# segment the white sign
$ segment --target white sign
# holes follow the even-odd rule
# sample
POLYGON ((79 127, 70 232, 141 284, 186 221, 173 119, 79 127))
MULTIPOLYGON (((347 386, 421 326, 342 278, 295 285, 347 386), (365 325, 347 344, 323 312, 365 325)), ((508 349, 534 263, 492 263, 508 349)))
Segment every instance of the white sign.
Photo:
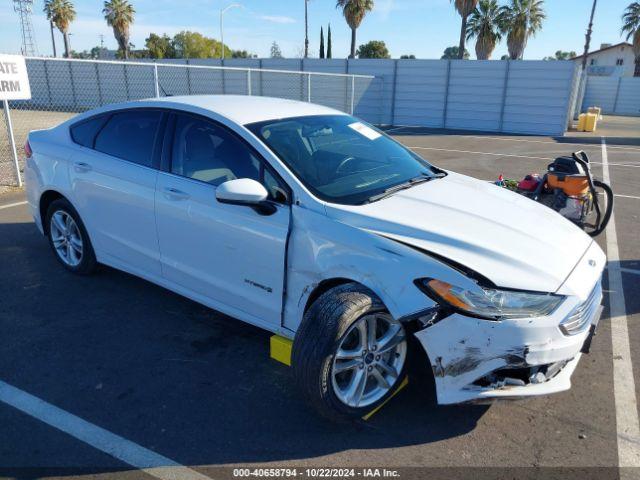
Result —
POLYGON ((371 128, 359 122, 349 124, 348 126, 354 130, 367 138, 371 140, 375 140, 382 135, 371 128))
POLYGON ((0 54, 0 100, 19 100, 32 98, 26 65, 24 57, 16 55, 10 55, 0 54))

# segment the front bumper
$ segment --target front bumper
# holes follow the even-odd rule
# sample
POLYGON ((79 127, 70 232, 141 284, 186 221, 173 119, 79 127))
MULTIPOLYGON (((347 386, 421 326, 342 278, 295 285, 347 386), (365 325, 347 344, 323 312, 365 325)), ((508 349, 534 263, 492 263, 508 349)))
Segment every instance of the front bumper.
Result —
POLYGON ((606 259, 597 245, 593 244, 558 292, 568 295, 567 299, 552 315, 545 317, 494 321, 472 318, 455 313, 415 333, 429 357, 434 374, 438 403, 447 404, 502 398, 517 398, 543 395, 568 390, 571 385, 570 378, 578 363, 582 352, 587 349, 602 312, 600 279, 606 259), (578 330, 569 335, 560 326, 567 319, 571 319, 587 302, 593 303, 593 308, 583 309, 588 316, 578 330))

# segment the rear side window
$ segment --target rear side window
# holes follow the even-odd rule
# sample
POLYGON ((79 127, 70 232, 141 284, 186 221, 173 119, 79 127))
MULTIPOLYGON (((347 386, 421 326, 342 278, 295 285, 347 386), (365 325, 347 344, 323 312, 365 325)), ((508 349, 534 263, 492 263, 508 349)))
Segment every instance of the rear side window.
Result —
POLYGON ((148 110, 134 110, 113 114, 99 133, 95 141, 95 150, 144 166, 151 167, 155 140, 161 118, 161 112, 148 110))
POLYGON ((72 126, 70 130, 73 141, 78 144, 88 148, 93 148, 94 139, 99 130, 100 130, 108 118, 108 115, 101 115, 78 123, 72 126))

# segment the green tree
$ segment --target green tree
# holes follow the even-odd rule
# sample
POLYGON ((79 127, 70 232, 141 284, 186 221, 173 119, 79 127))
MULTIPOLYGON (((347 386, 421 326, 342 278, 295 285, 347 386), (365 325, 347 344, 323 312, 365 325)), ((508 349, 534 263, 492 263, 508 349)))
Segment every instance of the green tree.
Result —
POLYGON ((497 44, 501 39, 506 27, 505 11, 500 8, 496 0, 480 0, 479 5, 470 16, 467 26, 467 34, 466 39, 469 40, 476 37, 476 43, 475 47, 477 60, 489 60, 497 44))
POLYGON ((283 58, 283 56, 280 48, 278 44, 274 41, 272 44, 270 51, 270 57, 273 58, 283 58))
POLYGON ((372 10, 374 6, 374 0, 337 0, 336 8, 341 8, 346 21, 351 30, 351 45, 349 58, 355 58, 356 52, 356 31, 359 27, 366 14, 372 10))
POLYGON ((388 50, 384 41, 373 40, 365 44, 361 45, 358 49, 356 53, 358 58, 377 59, 386 59, 391 58, 388 50))
POLYGON ((570 60, 576 57, 577 53, 574 51, 570 51, 570 52, 558 50, 555 54, 556 55, 552 56, 544 57, 543 60, 550 61, 563 61, 570 60))
POLYGON ((326 58, 331 60, 332 56, 332 43, 331 30, 330 23, 328 27, 327 42, 327 47, 326 58))
POLYGON ((537 33, 542 27, 543 22, 546 18, 546 14, 544 10, 544 0, 511 0, 511 5, 504 7, 505 20, 506 24, 508 49, 511 59, 516 60, 522 59, 529 38, 537 33))
MULTIPOLYGON (((175 52, 176 58, 216 58, 221 57, 222 49, 222 43, 212 38, 207 37, 198 32, 182 31, 173 36, 172 47, 175 52)), ((225 44, 225 57, 232 57, 232 50, 225 44)))
POLYGON ((324 59, 325 57, 324 35, 323 31, 323 27, 321 25, 320 40, 320 45, 319 54, 319 58, 324 59))
POLYGON ((102 12, 109 26, 113 28, 114 35, 119 46, 120 55, 127 59, 129 58, 130 42, 130 27, 134 21, 135 13, 134 7, 126 0, 104 0, 104 7, 102 12))
POLYGON ((476 8, 479 0, 451 0, 454 4, 457 11, 462 19, 460 34, 460 38, 458 50, 459 54, 459 59, 463 59, 462 52, 466 52, 465 45, 466 38, 467 32, 467 26, 468 18, 476 8))
POLYGON ((145 41, 145 46, 149 53, 149 57, 154 59, 175 58, 175 51, 173 47, 172 40, 166 33, 160 36, 152 32, 145 41))
POLYGON ((630 4, 625 11, 622 18, 623 22, 622 31, 621 29, 622 34, 626 34, 626 38, 628 41, 632 39, 633 50, 635 55, 635 66, 634 77, 640 77, 640 2, 637 1, 630 4))
POLYGON ((400 59, 416 59, 416 56, 412 54, 407 55, 407 54, 400 56, 400 59))
POLYGON ((76 12, 73 3, 69 0, 45 0, 44 7, 44 11, 48 20, 52 22, 59 30, 63 34, 65 50, 64 56, 68 58, 71 56, 68 31, 71 23, 76 17, 76 12))
POLYGON ((256 56, 255 54, 251 54, 246 50, 232 50, 231 54, 231 58, 255 58, 256 56))
MULTIPOLYGON (((455 46, 453 46, 445 49, 441 59, 460 59, 459 51, 459 47, 455 46)), ((463 59, 469 59, 470 57, 469 52, 465 49, 463 57, 463 59)))

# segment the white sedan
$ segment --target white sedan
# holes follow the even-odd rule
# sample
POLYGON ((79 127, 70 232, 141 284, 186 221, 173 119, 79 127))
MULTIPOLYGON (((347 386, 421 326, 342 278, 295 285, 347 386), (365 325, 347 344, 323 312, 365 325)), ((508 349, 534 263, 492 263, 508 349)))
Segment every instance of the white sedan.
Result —
POLYGON ((588 344, 601 312, 601 276, 607 258, 591 238, 551 209, 491 184, 437 168, 375 128, 347 114, 317 105, 273 98, 233 96, 189 96, 147 100, 107 106, 80 115, 52 129, 31 132, 26 146, 28 200, 36 223, 62 265, 73 273, 88 274, 100 263, 134 274, 238 319, 293 339, 292 363, 295 379, 311 402, 324 414, 335 417, 361 417, 385 401, 402 383, 411 354, 431 364, 439 404, 547 394, 568 389, 572 373, 588 344), (414 336, 423 349, 408 348, 414 336))

